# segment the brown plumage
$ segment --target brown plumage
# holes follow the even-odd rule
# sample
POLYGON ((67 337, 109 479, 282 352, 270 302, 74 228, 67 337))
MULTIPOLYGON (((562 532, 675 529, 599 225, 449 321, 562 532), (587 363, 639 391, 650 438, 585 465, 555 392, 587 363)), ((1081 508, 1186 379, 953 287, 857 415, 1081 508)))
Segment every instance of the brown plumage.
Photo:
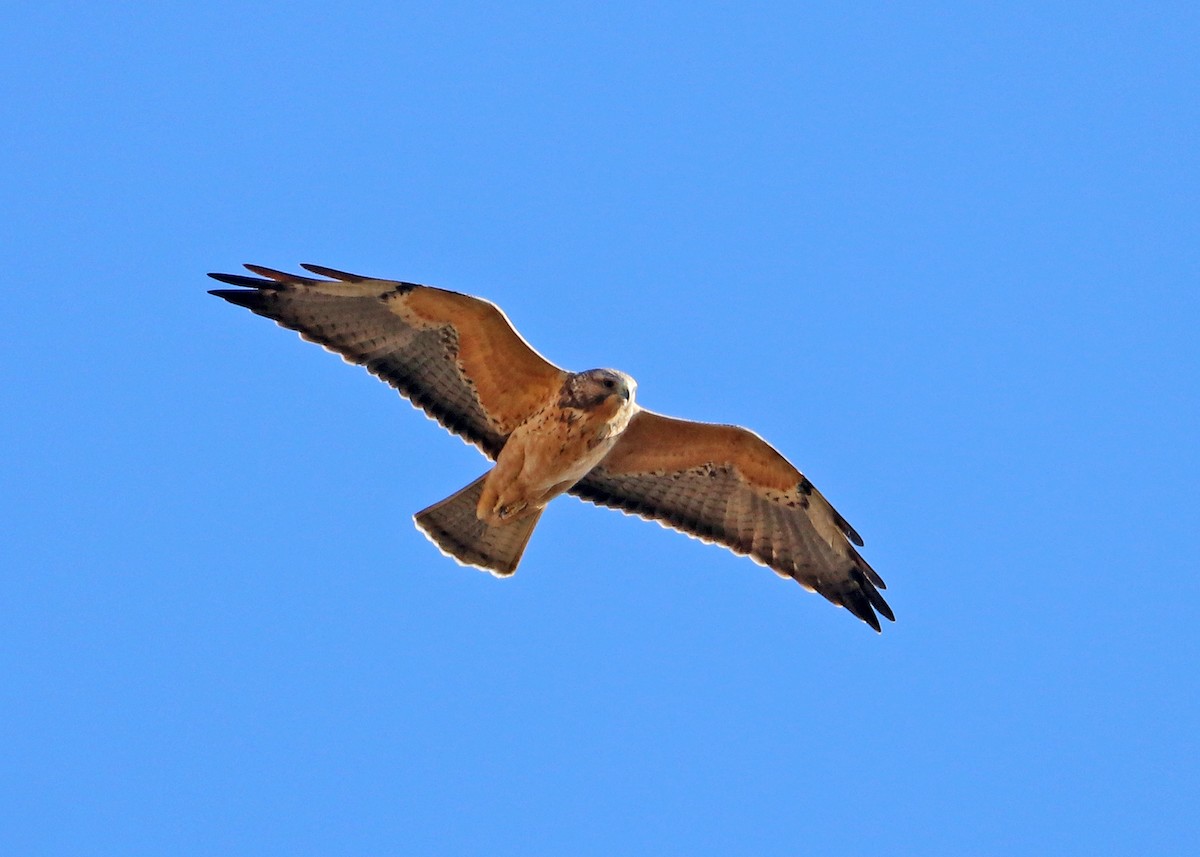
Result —
POLYGON ((861 538, 796 468, 757 435, 744 428, 685 421, 643 410, 634 403, 636 384, 628 375, 607 368, 572 374, 548 362, 523 340, 496 306, 475 297, 411 283, 373 279, 312 265, 303 266, 321 280, 247 265, 258 277, 210 273, 210 277, 240 288, 215 290, 211 293, 273 320, 367 368, 453 432, 475 445, 497 464, 469 486, 415 516, 417 526, 449 556, 505 577, 514 571, 545 505, 561 492, 635 514, 748 556, 850 611, 879 631, 879 615, 895 619, 880 593, 885 584, 855 550, 861 538))

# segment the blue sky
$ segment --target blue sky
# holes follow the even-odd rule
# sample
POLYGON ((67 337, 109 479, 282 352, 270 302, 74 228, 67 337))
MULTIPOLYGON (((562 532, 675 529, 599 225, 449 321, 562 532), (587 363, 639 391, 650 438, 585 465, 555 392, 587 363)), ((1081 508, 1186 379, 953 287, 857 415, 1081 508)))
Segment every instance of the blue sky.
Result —
POLYGON ((0 851, 13 854, 1005 854, 1184 853, 1197 839, 1197 399, 1200 217, 1198 7, 1186 3, 826 4, 42 4, 11 11, 4 22, 1 197, 10 319, 0 343, 5 418, 0 421, 0 674, 0 851), (410 515, 479 476, 486 462, 367 375, 264 321, 207 296, 205 272, 252 262, 292 269, 301 261, 455 288, 497 301, 538 349, 564 367, 615 366, 637 377, 642 404, 669 414, 752 426, 799 466, 861 533, 899 620, 881 634, 745 559, 568 497, 550 506, 514 579, 499 581, 447 561, 412 527, 410 515))

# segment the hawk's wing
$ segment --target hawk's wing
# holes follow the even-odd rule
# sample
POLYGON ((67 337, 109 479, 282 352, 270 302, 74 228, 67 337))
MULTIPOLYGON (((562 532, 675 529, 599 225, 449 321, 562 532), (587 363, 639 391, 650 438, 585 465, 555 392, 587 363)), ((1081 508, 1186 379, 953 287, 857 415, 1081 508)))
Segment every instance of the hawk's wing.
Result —
POLYGON ((445 426, 495 459, 510 432, 537 410, 562 383, 566 374, 534 351, 513 328, 499 308, 489 302, 458 293, 410 283, 373 279, 306 264, 304 269, 330 279, 315 279, 251 265, 245 266, 261 278, 229 274, 210 274, 215 280, 243 288, 211 291, 215 295, 266 317, 368 369, 445 426))
POLYGON ((861 538, 799 471, 757 435, 743 428, 687 421, 639 410, 608 456, 570 491, 588 501, 642 516, 706 541, 719 543, 762 564, 841 605, 877 630, 881 629, 875 611, 894 621, 894 614, 878 591, 887 587, 850 543, 861 545, 861 538))

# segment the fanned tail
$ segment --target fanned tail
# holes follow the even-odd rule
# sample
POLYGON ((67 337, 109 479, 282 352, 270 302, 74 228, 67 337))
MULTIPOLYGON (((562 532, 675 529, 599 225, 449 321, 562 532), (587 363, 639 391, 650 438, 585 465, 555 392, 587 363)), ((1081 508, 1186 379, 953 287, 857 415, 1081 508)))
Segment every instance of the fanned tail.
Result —
POLYGON ((486 473, 460 491, 416 514, 414 518, 417 527, 445 553, 463 564, 487 570, 498 576, 509 576, 515 571, 533 531, 541 516, 541 510, 495 527, 477 518, 476 511, 486 473))

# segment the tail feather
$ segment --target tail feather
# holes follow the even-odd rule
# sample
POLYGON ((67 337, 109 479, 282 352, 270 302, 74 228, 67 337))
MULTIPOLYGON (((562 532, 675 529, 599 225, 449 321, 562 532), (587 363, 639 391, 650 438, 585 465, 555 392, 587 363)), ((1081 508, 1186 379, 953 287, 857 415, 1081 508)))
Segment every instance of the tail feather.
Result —
POLYGON ((416 526, 445 553, 463 564, 482 568, 498 576, 510 576, 515 571, 542 511, 494 527, 477 518, 476 511, 486 474, 458 492, 413 516, 416 526))

